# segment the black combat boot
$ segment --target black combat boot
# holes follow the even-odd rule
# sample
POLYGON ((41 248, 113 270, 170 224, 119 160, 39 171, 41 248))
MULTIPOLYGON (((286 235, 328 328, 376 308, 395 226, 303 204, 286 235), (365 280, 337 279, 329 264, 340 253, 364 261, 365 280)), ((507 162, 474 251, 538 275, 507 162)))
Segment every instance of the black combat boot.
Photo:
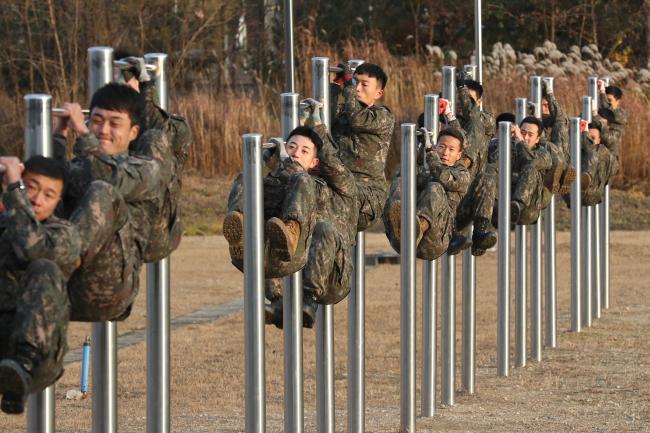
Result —
POLYGON ((316 318, 316 313, 318 305, 313 295, 310 291, 305 290, 303 297, 303 309, 302 307, 303 315, 303 328, 313 328, 316 318))
POLYGON ((456 255, 461 251, 471 246, 473 242, 464 235, 460 233, 454 233, 448 247, 447 254, 450 255, 456 255))
POLYGON ((518 223, 522 213, 524 207, 522 203, 516 200, 512 200, 511 204, 510 215, 510 219, 511 227, 515 226, 518 223))
POLYGON ((20 414, 24 412, 25 403, 30 391, 32 380, 32 374, 36 365, 37 353, 35 349, 29 345, 25 344, 19 344, 17 350, 16 356, 12 358, 6 358, 0 361, 0 393, 3 397, 0 407, 3 412, 10 414, 20 414))
POLYGON ((265 324, 271 324, 276 326, 277 328, 282 329, 283 327, 283 298, 277 298, 270 301, 270 303, 265 303, 264 307, 265 311, 265 324))
POLYGON ((472 239, 472 254, 476 256, 480 256, 484 254, 486 250, 491 248, 497 243, 497 233, 492 228, 488 219, 484 218, 479 218, 475 221, 472 239))

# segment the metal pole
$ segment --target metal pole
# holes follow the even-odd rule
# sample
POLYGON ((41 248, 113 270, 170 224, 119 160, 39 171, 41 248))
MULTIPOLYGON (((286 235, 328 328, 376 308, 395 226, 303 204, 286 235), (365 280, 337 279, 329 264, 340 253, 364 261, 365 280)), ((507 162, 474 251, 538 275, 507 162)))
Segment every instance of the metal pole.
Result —
MULTIPOLYGON (((93 342, 91 349, 92 361, 92 378, 93 396, 92 429, 93 433, 117 433, 117 427, 117 335, 116 322, 99 322, 92 325, 91 338, 93 342)), ((90 47, 88 51, 88 97, 89 101, 97 90, 113 80, 113 49, 109 47, 90 47)))
POLYGON ((401 211, 402 230, 401 239, 401 263, 400 267, 401 283, 401 303, 400 366, 401 375, 400 398, 400 432, 407 433, 415 433, 416 362, 416 271, 416 178, 415 174, 416 148, 416 124, 401 124, 402 144, 401 177, 402 186, 401 211))
MULTIPOLYGON (((475 322, 476 300, 476 259, 471 253, 470 249, 463 250, 463 266, 462 273, 463 295, 462 312, 463 316, 462 343, 462 382, 464 390, 469 394, 474 394, 475 390, 475 322)), ((464 71, 473 78, 472 79, 477 80, 478 76, 478 65, 464 65, 464 71)), ((472 227, 468 236, 471 236, 472 227)))
POLYGON ((246 433, 264 433, 266 429, 265 388, 265 361, 264 300, 263 213, 262 158, 262 136, 258 134, 244 134, 242 138, 243 142, 244 182, 244 226, 245 238, 244 261, 244 312, 245 334, 245 411, 246 415, 245 428, 246 433))
MULTIPOLYGON (((35 155, 42 155, 48 157, 53 156, 52 135, 52 119, 51 115, 52 99, 50 95, 40 94, 32 94, 24 96, 26 125, 24 136, 24 161, 35 155)), ((30 395, 28 401, 27 428, 28 433, 54 433, 55 429, 55 383, 39 393, 30 395)))
MULTIPOLYGON (((536 361, 541 361, 542 341, 542 220, 540 212, 540 217, 531 227, 531 357, 536 361)), ((531 77, 531 101, 535 104, 536 110, 541 115, 537 118, 541 118, 542 77, 531 77)), ((554 214, 550 217, 554 218, 554 214)))
MULTIPOLYGON (((170 318, 170 256, 155 263, 147 263, 147 433, 168 433, 170 429, 170 394, 169 390, 170 374, 170 338, 169 334, 170 318)), ((144 56, 147 63, 155 66, 154 83, 161 108, 168 110, 168 81, 167 54, 161 53, 149 53, 144 56)))
POLYGON ((600 218, 598 206, 592 206, 592 256, 593 260, 592 267, 592 284, 593 288, 592 293, 592 319, 597 319, 601 317, 601 277, 600 232, 600 218))
MULTIPOLYGON (((576 176, 575 180, 571 186, 571 329, 574 333, 582 331, 581 308, 581 198, 581 183, 580 176, 576 176)), ((577 117, 570 118, 570 127, 569 131, 571 152, 571 164, 578 174, 581 170, 581 145, 580 125, 581 119, 577 117)))
MULTIPOLYGON (((283 313, 284 351, 284 431, 302 433, 304 428, 303 383, 303 330, 302 315, 303 295, 302 270, 284 279, 283 313)), ((296 93, 282 93, 280 97, 281 107, 281 121, 282 136, 285 141, 291 131, 299 125, 298 112, 300 95, 296 93)))
POLYGON ((497 361, 497 376, 508 376, 509 370, 509 313, 510 291, 510 206, 511 190, 510 186, 511 132, 511 122, 499 122, 499 173, 498 226, 498 329, 497 340, 498 344, 497 361))
POLYGON ((609 277, 610 255, 609 250, 610 240, 610 217, 609 213, 610 197, 610 186, 606 184, 604 198, 599 208, 600 214, 601 234, 600 238, 602 255, 601 272, 601 305, 603 309, 609 309, 609 290, 610 284, 609 277))
MULTIPOLYGON (((527 341, 527 263, 527 228, 523 225, 517 225, 515 228, 515 367, 523 367, 526 365, 527 353, 526 349, 527 341)), ((526 116, 526 106, 527 102, 526 98, 515 98, 515 112, 517 126, 521 123, 526 116)), ((533 83, 533 79, 531 79, 531 84, 533 83)))
POLYGON ((480 83, 483 83, 482 76, 482 67, 483 63, 482 54, 482 0, 475 0, 475 22, 474 26, 475 30, 475 58, 474 62, 477 66, 477 73, 473 78, 480 83))
POLYGON ((284 14, 285 18, 284 22, 285 26, 284 30, 285 32, 285 60, 286 82, 286 87, 287 91, 292 93, 295 92, 295 71, 294 48, 294 31, 293 8, 293 0, 284 0, 284 14))
POLYGON ((348 390, 348 433, 365 433, 365 236, 364 232, 359 232, 357 236, 356 245, 354 249, 354 278, 348 302, 349 335, 348 346, 348 375, 349 379, 348 390))
POLYGON ((599 101, 598 83, 599 77, 588 77, 588 94, 591 98, 591 106, 597 109, 599 101))
MULTIPOLYGON (((316 324, 316 364, 317 376, 316 380, 317 394, 317 424, 319 433, 335 433, 335 415, 334 400, 335 396, 334 379, 334 347, 333 324, 333 305, 320 305, 317 311, 316 324)), ((329 86, 329 59, 325 57, 314 57, 312 61, 312 93, 314 98, 322 103, 321 114, 321 119, 326 126, 330 127, 329 86)))
MULTIPOLYGON (((441 302, 442 316, 441 327, 441 403, 447 405, 453 405, 455 398, 455 257, 444 253, 442 257, 442 279, 441 302)), ((456 112, 456 87, 455 66, 442 66, 442 96, 449 101, 452 112, 456 112)))
MULTIPOLYGON (((583 326, 590 327, 592 323, 592 313, 593 309, 592 298, 593 287, 592 274, 593 253, 592 248, 592 218, 593 206, 583 206, 582 218, 584 234, 582 238, 583 246, 583 252, 582 287, 583 291, 582 296, 583 305, 582 316, 582 322, 583 326)), ((582 102, 582 119, 589 123, 592 121, 592 100, 590 96, 584 96, 582 102)))
MULTIPOLYGON (((436 392, 436 306, 437 278, 437 260, 423 261, 423 303, 422 307, 423 323, 423 363, 421 393, 421 415, 425 417, 431 417, 435 414, 436 392)), ((424 126, 436 140, 439 130, 438 95, 425 94, 424 126)))

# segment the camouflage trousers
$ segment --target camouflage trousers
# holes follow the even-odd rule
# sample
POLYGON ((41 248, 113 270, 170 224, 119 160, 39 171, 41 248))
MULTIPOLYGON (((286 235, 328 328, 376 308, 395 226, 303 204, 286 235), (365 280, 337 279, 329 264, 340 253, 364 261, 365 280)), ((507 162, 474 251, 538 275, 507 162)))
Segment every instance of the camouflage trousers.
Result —
POLYGON ((375 186, 371 184, 357 181, 356 184, 356 192, 359 209, 359 215, 357 225, 357 232, 364 231, 374 225, 382 216, 382 210, 386 200, 386 192, 384 186, 375 186))
MULTIPOLYGON (((592 206, 600 203, 604 196, 605 188, 617 168, 615 158, 609 150, 603 145, 596 147, 592 145, 583 146, 581 157, 582 171, 588 173, 591 178, 590 186, 581 190, 581 204, 584 206, 592 206)), ((562 197, 570 208, 570 194, 567 194, 562 197)))
MULTIPOLYGON (((425 219, 430 226, 423 236, 417 247, 416 254, 418 258, 425 260, 434 260, 441 256, 447 249, 452 234, 454 223, 454 216, 444 188, 439 182, 418 182, 416 205, 416 213, 417 217, 425 219)), ((401 200, 401 177, 395 176, 391 185, 388 198, 384 206, 383 220, 387 238, 396 252, 400 253, 401 243, 395 235, 396 228, 390 223, 389 209, 401 200)))
POLYGON ((548 141, 545 142, 545 146, 551 156, 553 163, 555 167, 556 161, 560 161, 568 166, 570 163, 570 155, 565 152, 561 147, 552 142, 548 141))
POLYGON ((491 219, 498 188, 498 177, 496 171, 492 169, 488 166, 485 170, 477 174, 471 183, 466 194, 465 194, 460 202, 456 211, 455 230, 460 232, 466 228, 471 223, 481 218, 491 219))
POLYGON ((44 259, 39 259, 31 262, 20 278, 10 275, 2 275, 0 290, 19 293, 12 306, 0 306, 0 359, 15 356, 19 346, 28 346, 35 355, 31 392, 39 392, 56 381, 63 374, 63 359, 67 349, 66 336, 70 313, 70 306, 67 295, 64 275, 54 262, 44 259))
POLYGON ((544 178, 539 171, 530 165, 526 165, 520 173, 513 178, 512 191, 511 200, 520 202, 524 206, 518 223, 524 225, 533 224, 538 220, 541 210, 548 206, 550 202, 551 193, 544 186, 544 178))
MULTIPOLYGON (((294 259, 289 262, 281 261, 265 253, 265 278, 280 278, 296 272, 304 267, 307 261, 307 253, 315 223, 316 203, 319 194, 320 186, 315 177, 305 172, 297 172, 289 175, 276 176, 272 174, 265 176, 263 180, 264 194, 264 221, 276 216, 284 221, 291 220, 297 221, 300 225, 300 236, 294 259)), ((228 211, 234 211, 243 212, 244 192, 242 174, 235 179, 231 189, 228 202, 228 211)), ((243 272, 243 262, 233 261, 233 265, 243 272)))
POLYGON ((81 252, 81 265, 73 273, 68 283, 68 290, 71 306, 71 321, 85 321, 123 320, 129 315, 131 306, 138 292, 140 267, 142 262, 142 254, 135 241, 128 210, 119 192, 108 183, 94 180, 69 219, 79 232, 82 241, 81 252))
MULTIPOLYGON (((315 226, 309 251, 307 264, 303 270, 303 284, 305 296, 310 296, 320 304, 336 304, 346 297, 350 291, 350 280, 352 272, 352 247, 342 234, 330 222, 318 221, 315 226)), ((282 299, 284 292, 283 279, 279 278, 265 279, 265 297, 271 301, 282 299)))

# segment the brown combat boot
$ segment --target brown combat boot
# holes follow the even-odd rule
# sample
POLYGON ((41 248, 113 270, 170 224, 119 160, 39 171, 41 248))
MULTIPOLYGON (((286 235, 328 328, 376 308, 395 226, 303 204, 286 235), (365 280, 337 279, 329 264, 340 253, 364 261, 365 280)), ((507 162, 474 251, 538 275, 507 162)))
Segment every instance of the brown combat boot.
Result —
POLYGON ((586 172, 582 172, 584 173, 581 173, 581 189, 584 190, 588 189, 590 187, 592 180, 592 178, 590 174, 586 172))
POLYGON ((225 217, 223 225, 223 234, 229 244, 229 252, 233 261, 243 261, 244 239, 243 231, 244 231, 243 225, 244 227, 243 215, 241 212, 231 211, 225 217))
POLYGON ((574 168, 569 165, 565 170, 562 178, 560 190, 560 194, 569 194, 571 190, 571 185, 576 178, 576 172, 574 168))
POLYGON ((285 222, 278 218, 274 217, 267 221, 266 226, 266 232, 269 244, 269 255, 277 257, 280 261, 291 261, 295 254, 300 236, 300 224, 294 220, 289 220, 285 222))
POLYGON ((559 192, 561 187, 561 183, 562 175, 566 168, 566 166, 563 162, 558 160, 554 160, 552 168, 548 171, 545 177, 544 182, 544 186, 548 189, 554 194, 559 192))
POLYGON ((398 243, 401 239, 401 202, 396 200, 389 209, 389 213, 388 217, 390 225, 391 225, 394 237, 398 243))

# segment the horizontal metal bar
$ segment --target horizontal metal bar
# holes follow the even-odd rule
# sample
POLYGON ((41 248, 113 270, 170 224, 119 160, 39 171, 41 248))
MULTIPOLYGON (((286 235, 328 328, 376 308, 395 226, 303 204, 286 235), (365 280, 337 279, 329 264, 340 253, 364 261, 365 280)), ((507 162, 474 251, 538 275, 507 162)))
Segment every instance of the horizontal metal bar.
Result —
MULTIPOLYGON (((52 115, 58 117, 67 117, 71 114, 68 111, 63 108, 52 108, 52 115)), ((90 110, 88 109, 81 109, 82 113, 86 116, 90 114, 90 110)))
MULTIPOLYGON (((113 60, 113 65, 116 69, 125 70, 126 70, 131 68, 135 66, 126 61, 122 60, 113 60)), ((146 64, 145 66, 146 70, 150 72, 154 72, 158 69, 157 65, 153 64, 146 64)))

